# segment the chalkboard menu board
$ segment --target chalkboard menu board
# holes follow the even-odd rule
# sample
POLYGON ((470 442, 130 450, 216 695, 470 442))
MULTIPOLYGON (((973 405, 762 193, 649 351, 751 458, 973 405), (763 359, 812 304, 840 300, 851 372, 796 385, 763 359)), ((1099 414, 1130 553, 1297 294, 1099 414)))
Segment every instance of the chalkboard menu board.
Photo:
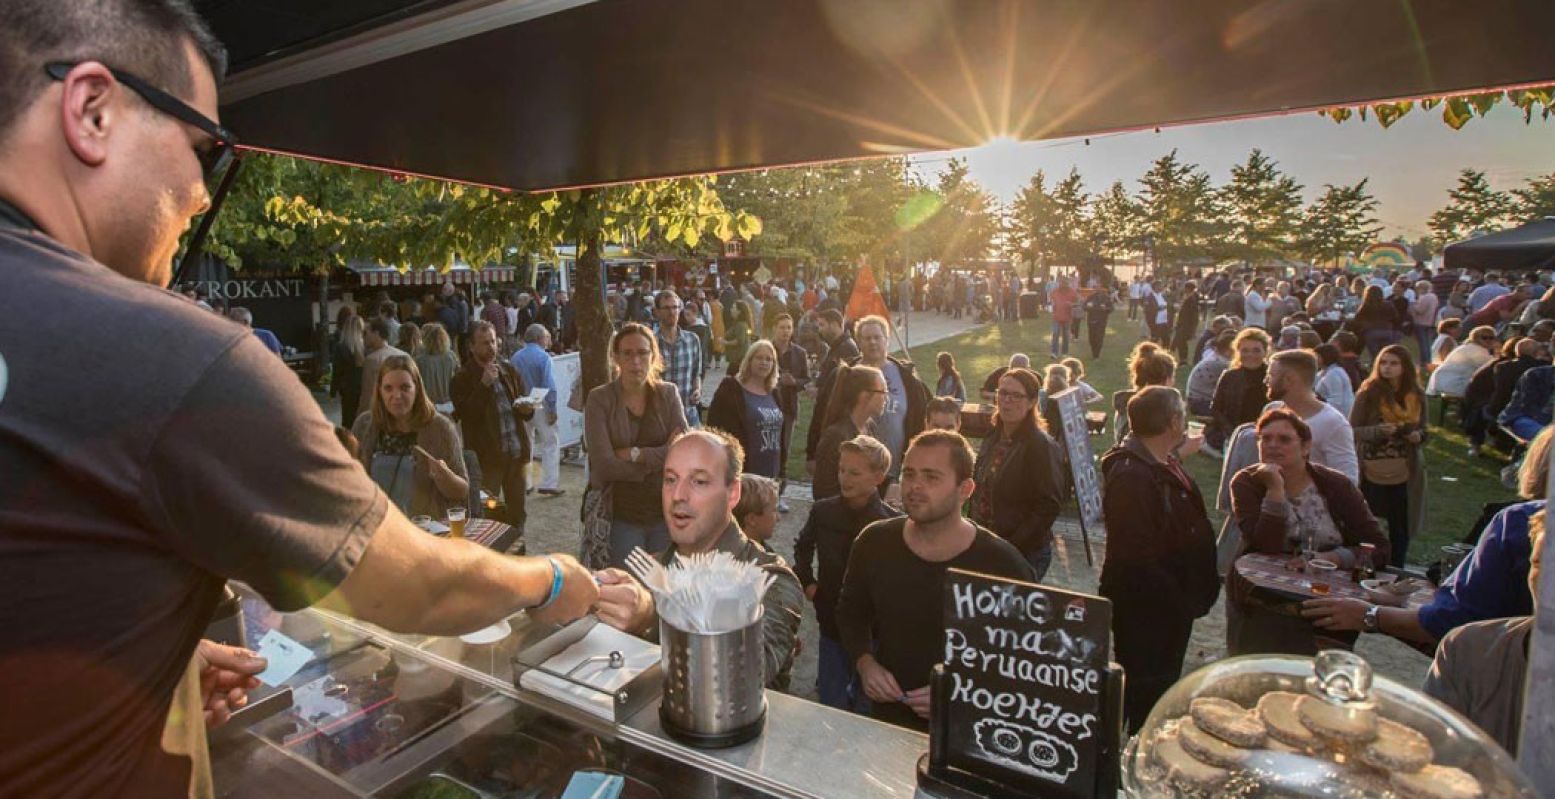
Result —
POLYGON ((1105 751, 1116 745, 1116 735, 1108 735, 1110 602, 1102 598, 952 569, 945 580, 945 660, 935 702, 934 745, 950 767, 969 772, 1020 792, 1045 797, 1093 797, 1105 751))
POLYGON ((1075 387, 1054 395, 1050 400, 1058 403, 1063 429, 1063 441, 1059 442, 1067 454, 1078 504, 1088 560, 1090 556, 1089 542, 1091 534, 1104 539, 1103 522, 1102 492, 1081 397, 1081 389, 1075 387))

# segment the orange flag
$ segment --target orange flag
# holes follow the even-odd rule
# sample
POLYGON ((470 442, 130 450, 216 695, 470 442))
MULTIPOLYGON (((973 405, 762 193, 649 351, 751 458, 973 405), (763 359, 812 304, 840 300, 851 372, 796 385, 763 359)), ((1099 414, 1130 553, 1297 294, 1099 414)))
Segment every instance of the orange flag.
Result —
POLYGON ((846 310, 845 316, 851 320, 856 320, 868 315, 878 315, 890 322, 891 317, 887 303, 879 291, 871 270, 866 264, 860 266, 846 310))

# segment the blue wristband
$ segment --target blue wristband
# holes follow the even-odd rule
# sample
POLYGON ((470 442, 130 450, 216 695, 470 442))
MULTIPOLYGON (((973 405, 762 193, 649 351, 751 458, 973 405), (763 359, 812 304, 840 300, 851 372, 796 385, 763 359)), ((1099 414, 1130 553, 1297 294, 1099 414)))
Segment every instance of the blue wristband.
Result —
POLYGON ((537 609, 543 609, 554 603, 560 596, 564 583, 563 572, 559 563, 555 558, 547 556, 547 559, 551 566, 552 572, 552 584, 547 599, 535 608, 537 609))

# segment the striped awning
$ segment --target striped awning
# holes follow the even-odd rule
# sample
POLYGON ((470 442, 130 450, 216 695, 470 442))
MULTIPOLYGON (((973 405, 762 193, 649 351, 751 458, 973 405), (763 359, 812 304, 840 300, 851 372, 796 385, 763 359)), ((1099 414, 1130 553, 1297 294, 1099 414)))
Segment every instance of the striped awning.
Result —
POLYGON ((479 270, 463 266, 457 266, 446 272, 433 268, 402 271, 395 268, 378 266, 366 267, 352 266, 363 286, 441 286, 446 280, 456 284, 485 284, 511 282, 516 279, 517 267, 492 265, 479 270))

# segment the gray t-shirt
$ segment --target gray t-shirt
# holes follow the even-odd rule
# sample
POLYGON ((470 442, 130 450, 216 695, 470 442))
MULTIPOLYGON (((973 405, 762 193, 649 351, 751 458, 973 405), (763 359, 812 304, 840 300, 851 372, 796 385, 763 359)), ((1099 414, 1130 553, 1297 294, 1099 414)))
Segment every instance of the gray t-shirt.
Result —
POLYGON ((893 478, 900 473, 906 441, 905 430, 908 402, 907 391, 900 368, 893 362, 888 359, 881 369, 887 383, 889 393, 884 409, 875 419, 874 435, 891 451, 892 461, 889 473, 893 478))
POLYGON ((1534 617, 1522 616, 1469 623, 1452 630, 1442 640, 1423 686, 1423 692, 1451 707, 1472 721, 1514 755, 1518 749, 1528 662, 1528 648, 1534 617))
POLYGON ((123 277, 44 236, 0 202, 0 476, 0 774, 1 793, 30 796, 185 796, 193 771, 191 758, 163 751, 163 732, 174 693, 228 578, 244 580, 281 611, 302 608, 336 587, 355 566, 387 511, 384 496, 334 437, 331 424, 299 380, 246 329, 167 292, 123 277))

